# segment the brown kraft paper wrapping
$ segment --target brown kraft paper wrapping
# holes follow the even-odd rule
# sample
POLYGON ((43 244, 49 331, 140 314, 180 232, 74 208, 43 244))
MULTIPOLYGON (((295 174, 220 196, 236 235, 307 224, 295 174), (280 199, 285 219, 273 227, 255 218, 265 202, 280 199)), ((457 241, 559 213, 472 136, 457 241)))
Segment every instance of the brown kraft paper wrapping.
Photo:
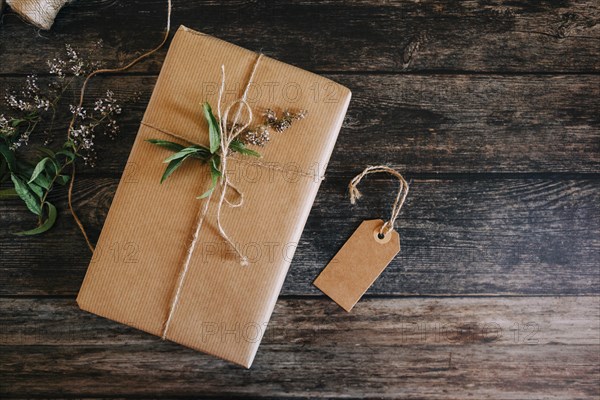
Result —
MULTIPOLYGON (((250 266, 242 267, 236 254, 218 233, 215 215, 219 192, 213 195, 166 335, 167 339, 247 367, 251 365, 280 291, 343 121, 351 95, 348 89, 327 79, 263 56, 248 91, 247 99, 258 120, 265 109, 307 109, 308 116, 283 133, 273 132, 267 147, 255 148, 263 155, 260 159, 234 154, 228 157, 228 177, 243 195, 243 206, 235 208, 224 205, 221 216, 222 224, 228 235, 248 257, 250 266)), ((216 109, 222 64, 225 68, 224 106, 241 97, 257 57, 256 53, 181 26, 175 35, 149 103, 77 300, 81 309, 160 336, 171 306, 178 279, 199 213, 206 200, 195 199, 209 188, 210 175, 207 167, 194 160, 188 160, 164 184, 159 183, 166 164, 162 162, 171 152, 146 142, 147 138, 208 145, 208 127, 202 113, 202 102, 207 101, 216 109)))

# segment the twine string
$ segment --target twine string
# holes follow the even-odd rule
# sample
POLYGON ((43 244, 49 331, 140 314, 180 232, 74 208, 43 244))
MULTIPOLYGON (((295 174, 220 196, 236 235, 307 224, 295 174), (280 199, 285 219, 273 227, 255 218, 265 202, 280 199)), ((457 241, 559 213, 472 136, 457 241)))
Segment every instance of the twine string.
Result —
MULTIPOLYGON (((164 37, 158 46, 136 58, 126 65, 121 67, 113 68, 105 68, 96 70, 87 75, 81 88, 78 106, 77 110, 82 107, 84 100, 86 88, 91 78, 97 75, 108 73, 122 72, 127 70, 139 62, 147 58, 162 48, 166 42, 170 33, 171 23, 172 0, 168 0, 167 22, 164 37)), ((72 204, 73 191, 76 174, 75 162, 74 164, 73 162, 71 170, 71 177, 68 190, 68 206, 69 210, 81 232, 83 235, 87 245, 92 252, 94 252, 94 246, 89 239, 86 231, 72 204)), ((74 114, 70 122, 67 133, 67 138, 71 140, 71 133, 76 120, 76 114, 74 114)))
MULTIPOLYGON (((246 100, 248 89, 252 83, 262 57, 260 53, 254 62, 252 70, 242 97, 232 102, 222 111, 222 98, 225 91, 225 67, 221 66, 221 84, 218 96, 218 103, 217 108, 219 121, 220 139, 220 155, 221 163, 220 168, 221 174, 219 183, 221 192, 217 204, 216 222, 220 236, 228 243, 238 256, 242 266, 248 266, 248 260, 239 247, 231 239, 223 227, 221 219, 223 202, 232 207, 238 207, 242 205, 243 195, 229 180, 227 170, 227 162, 229 151, 229 146, 234 139, 252 123, 253 113, 246 100), (229 188, 233 189, 240 197, 240 202, 233 203, 226 199, 226 195, 229 188), (228 125, 228 116, 234 106, 239 106, 232 125, 228 125), (237 125, 243 108, 247 111, 242 126, 237 125)), ((187 249, 185 258, 179 274, 166 319, 164 323, 161 336, 165 340, 179 301, 183 285, 191 264, 194 251, 199 240, 203 223, 206 218, 214 189, 205 200, 205 205, 201 207, 196 219, 196 224, 192 235, 192 239, 187 249)))
POLYGON ((398 192, 392 208, 390 219, 384 223, 380 229, 380 234, 387 235, 390 231, 394 229, 394 225, 407 196, 410 187, 401 174, 392 168, 382 165, 379 166, 369 166, 359 174, 351 180, 348 187, 349 191, 351 204, 355 204, 356 200, 360 199, 362 195, 357 186, 366 175, 377 173, 388 173, 398 178, 400 183, 398 192))
POLYGON ((242 266, 248 266, 248 260, 238 247, 229 237, 222 226, 221 217, 222 204, 224 202, 233 207, 238 207, 242 205, 243 201, 243 194, 234 186, 230 182, 227 171, 227 163, 230 143, 234 140, 247 128, 251 125, 253 118, 252 110, 246 101, 248 91, 253 81, 262 58, 262 54, 258 54, 253 66, 244 91, 241 98, 229 104, 222 115, 221 112, 221 104, 222 98, 225 88, 225 69, 223 65, 221 68, 221 88, 219 94, 219 104, 218 109, 219 125, 221 140, 220 148, 221 152, 221 175, 220 179, 221 191, 220 198, 217 207, 217 224, 221 237, 225 239, 238 255, 242 266), (234 204, 227 200, 226 197, 228 187, 233 188, 238 194, 240 198, 239 202, 234 204), (228 126, 228 116, 231 109, 237 105, 237 112, 232 124, 228 126), (246 111, 244 124, 237 125, 243 110, 246 111))
POLYGON ((209 207, 212 194, 212 192, 206 199, 203 207, 199 209, 199 212, 196 218, 196 225, 192 236, 192 240, 186 251, 186 256, 182 267, 180 271, 170 305, 167 317, 163 325, 161 336, 164 341, 166 338, 167 332, 170 326, 175 309, 175 308, 179 301, 181 291, 185 277, 188 271, 192 256, 206 215, 209 207))

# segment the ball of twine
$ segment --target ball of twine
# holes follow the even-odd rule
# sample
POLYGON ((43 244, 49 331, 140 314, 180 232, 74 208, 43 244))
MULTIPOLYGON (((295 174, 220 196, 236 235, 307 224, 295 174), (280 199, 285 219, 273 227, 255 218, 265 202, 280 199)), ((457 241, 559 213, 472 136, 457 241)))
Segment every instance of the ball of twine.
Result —
POLYGON ((6 0, 7 3, 11 8, 15 12, 28 22, 41 29, 45 30, 49 30, 52 26, 57 15, 61 8, 66 4, 70 2, 70 0, 6 0))

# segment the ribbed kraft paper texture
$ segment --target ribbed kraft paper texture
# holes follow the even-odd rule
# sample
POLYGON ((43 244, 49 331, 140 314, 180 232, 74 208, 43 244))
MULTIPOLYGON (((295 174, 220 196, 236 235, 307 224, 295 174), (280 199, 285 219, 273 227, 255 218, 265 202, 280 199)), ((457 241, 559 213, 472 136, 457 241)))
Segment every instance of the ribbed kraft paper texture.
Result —
MULTIPOLYGON (((221 219, 224 229, 249 259, 250 266, 242 267, 237 256, 219 234, 216 222, 216 205, 220 192, 213 195, 167 334, 167 339, 248 367, 252 362, 273 309, 332 151, 350 99, 350 90, 327 79, 263 56, 246 97, 259 123, 264 109, 307 109, 308 116, 283 133, 273 132, 266 147, 256 149, 263 155, 260 159, 234 154, 228 158, 228 177, 243 195, 243 206, 236 208, 223 204, 221 219)), ((208 100, 216 114, 218 90, 221 80, 221 65, 225 65, 226 87, 223 105, 241 97, 258 54, 181 26, 174 37, 136 139, 77 300, 83 309, 157 335, 161 335, 199 212, 206 200, 195 199, 209 187, 209 170, 194 160, 189 160, 161 185, 160 178, 166 165, 162 161, 172 153, 146 142, 150 138, 208 145, 208 128, 202 113, 202 103, 208 100)), ((226 196, 235 202, 239 199, 231 189, 226 196)))

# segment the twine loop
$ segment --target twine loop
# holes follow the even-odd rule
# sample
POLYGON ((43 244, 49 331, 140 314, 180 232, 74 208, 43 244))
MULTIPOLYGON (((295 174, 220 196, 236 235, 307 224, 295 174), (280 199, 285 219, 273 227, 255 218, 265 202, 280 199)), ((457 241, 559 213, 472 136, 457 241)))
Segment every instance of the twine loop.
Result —
POLYGON ((362 195, 357 186, 366 175, 377 173, 388 173, 398 178, 400 184, 398 192, 392 208, 390 219, 383 224, 379 233, 386 236, 390 231, 394 229, 394 225, 407 196, 409 189, 409 185, 399 172, 389 167, 382 165, 379 166, 369 166, 362 171, 362 172, 352 179, 348 186, 351 204, 355 204, 356 200, 360 199, 362 195))
POLYGON ((223 64, 221 67, 221 86, 219 91, 217 108, 219 120, 221 163, 221 175, 220 180, 221 192, 217 207, 217 225, 219 230, 220 236, 228 242, 238 255, 242 266, 248 266, 248 259, 241 251, 237 245, 231 240, 223 228, 221 222, 221 211, 223 203, 227 203, 231 207, 240 207, 243 203, 243 194, 229 180, 227 169, 227 159, 229 152, 229 146, 241 133, 251 125, 253 118, 253 112, 246 100, 248 91, 253 81, 259 64, 262 58, 262 54, 258 54, 253 66, 251 73, 241 98, 234 101, 227 106, 223 113, 221 110, 222 97, 225 91, 225 69, 223 64), (232 203, 226 197, 228 188, 232 188, 238 195, 240 199, 237 203, 232 203), (231 125, 228 124, 228 118, 230 111, 237 105, 237 111, 234 119, 231 125), (239 123, 240 116, 244 116, 243 122, 239 123))

